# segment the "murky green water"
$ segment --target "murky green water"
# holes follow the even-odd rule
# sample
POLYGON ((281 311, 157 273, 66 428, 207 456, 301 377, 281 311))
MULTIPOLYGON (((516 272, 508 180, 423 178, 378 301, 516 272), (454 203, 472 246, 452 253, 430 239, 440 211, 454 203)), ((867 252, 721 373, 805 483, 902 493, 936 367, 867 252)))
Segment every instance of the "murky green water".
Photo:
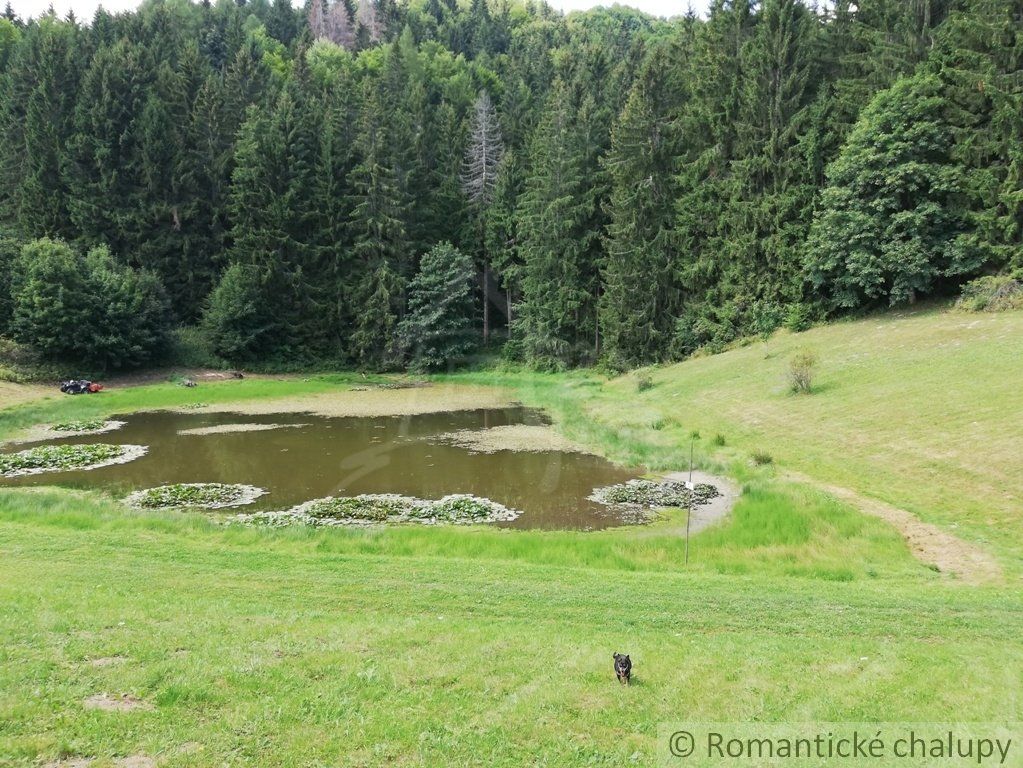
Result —
MULTIPOLYGON (((364 493, 395 493, 435 499, 451 493, 465 493, 486 497, 524 513, 510 527, 594 529, 620 524, 611 511, 586 499, 595 487, 624 481, 637 475, 598 457, 573 453, 500 451, 492 454, 478 453, 436 439, 447 432, 515 424, 544 424, 541 414, 521 407, 397 417, 330 418, 301 414, 270 415, 147 413, 118 417, 128 423, 122 429, 107 434, 52 440, 48 443, 115 443, 147 445, 150 453, 130 463, 81 472, 60 472, 0 480, 0 486, 57 485, 78 488, 100 488, 118 494, 169 483, 190 482, 242 483, 267 488, 269 493, 242 510, 285 509, 301 502, 330 495, 354 495, 364 493), (244 422, 301 425, 267 431, 182 436, 178 431, 244 422)), ((17 451, 35 444, 8 445, 2 451, 17 451)))

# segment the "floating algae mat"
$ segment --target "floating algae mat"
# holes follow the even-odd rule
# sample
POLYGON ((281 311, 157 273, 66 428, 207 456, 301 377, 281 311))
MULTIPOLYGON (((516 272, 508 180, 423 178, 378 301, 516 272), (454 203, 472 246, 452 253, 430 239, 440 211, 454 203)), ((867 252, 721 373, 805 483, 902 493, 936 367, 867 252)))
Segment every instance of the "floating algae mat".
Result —
POLYGON ((141 509, 171 509, 188 508, 219 509, 250 504, 267 491, 253 486, 215 483, 187 483, 162 486, 133 492, 123 500, 127 505, 141 509))
POLYGON ((413 523, 426 525, 445 524, 471 524, 511 522, 522 514, 490 500, 463 494, 451 495, 439 500, 428 500, 391 494, 367 494, 354 497, 327 498, 311 501, 286 511, 240 514, 228 522, 241 525, 276 527, 303 525, 318 527, 349 525, 365 525, 413 523))
POLYGON ((45 485, 104 490, 122 499, 135 492, 181 484, 226 484, 266 490, 242 506, 209 513, 228 517, 243 512, 285 511, 319 499, 391 494, 429 501, 467 494, 522 514, 492 514, 492 525, 526 528, 591 529, 618 525, 635 519, 621 510, 589 498, 595 489, 625 482, 639 473, 615 466, 603 458, 574 450, 568 442, 544 437, 546 420, 541 412, 523 408, 487 409, 386 417, 330 417, 301 413, 246 414, 181 412, 153 412, 116 417, 125 424, 103 436, 49 433, 45 440, 2 446, 0 456, 42 445, 81 445, 100 442, 148 447, 146 454, 126 463, 85 471, 73 469, 0 479, 0 488, 45 485), (464 438, 477 431, 484 432, 480 439, 451 440, 452 433, 464 438), (501 435, 510 436, 504 448, 501 435), (502 429, 520 426, 534 429, 502 429))
POLYGON ((146 450, 145 446, 133 445, 86 444, 82 445, 41 445, 11 453, 0 454, 0 477, 14 478, 19 476, 34 475, 76 470, 85 471, 97 469, 134 460, 144 455, 146 450))

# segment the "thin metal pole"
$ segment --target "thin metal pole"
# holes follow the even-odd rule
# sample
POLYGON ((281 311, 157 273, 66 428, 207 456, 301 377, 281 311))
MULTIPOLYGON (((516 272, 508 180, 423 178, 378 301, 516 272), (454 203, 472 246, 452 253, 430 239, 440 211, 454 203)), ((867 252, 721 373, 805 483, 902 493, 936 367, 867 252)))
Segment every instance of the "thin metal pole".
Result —
POLYGON ((689 481, 687 485, 690 495, 688 501, 687 520, 685 550, 685 565, 688 566, 691 516, 695 492, 695 487, 693 483, 693 470, 694 458, 695 434, 691 434, 690 468, 689 469, 689 481))
POLYGON ((689 554, 690 524, 691 518, 693 494, 690 490, 691 495, 689 501, 687 517, 686 539, 685 546, 685 565, 688 566, 689 554))

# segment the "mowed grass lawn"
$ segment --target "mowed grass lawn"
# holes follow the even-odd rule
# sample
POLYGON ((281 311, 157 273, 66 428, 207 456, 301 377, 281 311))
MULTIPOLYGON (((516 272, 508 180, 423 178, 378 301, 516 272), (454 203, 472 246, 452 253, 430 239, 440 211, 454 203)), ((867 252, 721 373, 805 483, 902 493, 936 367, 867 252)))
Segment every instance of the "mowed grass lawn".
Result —
MULTIPOLYGON (((1016 592, 913 579, 834 581, 802 577, 729 575, 617 566, 613 557, 590 567, 535 562, 525 544, 514 558, 467 544, 482 531, 355 532, 273 533, 216 530, 198 516, 136 515, 115 510, 109 502, 57 492, 15 492, 0 499, 0 765, 30 766, 53 759, 91 757, 99 767, 131 754, 152 757, 160 766, 507 766, 652 765, 659 721, 1020 720, 1023 713, 1019 684, 1023 673, 1023 598, 1016 592), (631 652, 637 682, 625 689, 612 678, 613 651, 631 652), (145 706, 128 712, 89 709, 87 698, 131 695, 145 706), (435 534, 447 542, 446 554, 424 554, 435 534)), ((581 548, 607 546, 603 537, 581 548)))

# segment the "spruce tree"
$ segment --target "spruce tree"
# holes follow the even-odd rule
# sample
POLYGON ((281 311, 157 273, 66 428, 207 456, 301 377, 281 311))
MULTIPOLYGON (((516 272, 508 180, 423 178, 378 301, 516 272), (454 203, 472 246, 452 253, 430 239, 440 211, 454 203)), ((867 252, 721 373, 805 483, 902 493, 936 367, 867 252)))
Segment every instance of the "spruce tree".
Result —
POLYGON ((275 319, 266 304, 260 276, 256 269, 250 265, 235 263, 226 269, 210 296, 202 321, 202 332, 212 352, 230 363, 241 364, 256 362, 262 355, 272 351, 275 344, 274 336, 277 330, 275 319))
POLYGON ((475 271, 471 258, 448 243, 441 243, 430 250, 420 261, 419 270, 409 285, 407 313, 399 325, 397 331, 403 351, 412 368, 419 370, 441 369, 460 363, 472 349, 476 338, 473 328, 474 316, 473 286, 475 271))
POLYGON ((0 18, 0 74, 6 71, 11 61, 14 54, 17 50, 21 34, 20 28, 12 20, 5 18, 0 18))
POLYGON ((810 10, 796 0, 767 0, 762 4, 755 29, 739 60, 745 76, 740 93, 729 205, 720 215, 725 228, 724 251, 719 256, 727 261, 727 279, 742 307, 737 329, 744 334, 752 329, 750 309, 756 301, 783 304, 798 302, 802 295, 801 253, 810 224, 814 191, 812 171, 814 160, 803 140, 809 128, 810 108, 816 97, 812 84, 816 82, 817 22, 810 10))
POLYGON ((351 304, 358 309, 351 341, 353 356, 363 366, 386 366, 394 363, 397 351, 395 329, 404 305, 404 287, 403 268, 412 262, 405 222, 409 205, 402 186, 402 169, 394 168, 389 124, 390 115, 381 108, 384 100, 380 87, 368 81, 365 86, 356 145, 358 159, 351 174, 352 186, 350 225, 353 238, 352 251, 356 262, 351 304))
POLYGON ((663 59, 655 54, 633 88, 619 120, 612 131, 612 149, 605 163, 613 185, 607 206, 610 222, 605 241, 606 253, 600 309, 600 324, 605 358, 616 368, 652 361, 664 356, 669 348, 681 296, 674 268, 674 159, 678 150, 672 126, 674 89, 662 80, 663 59))
POLYGON ((259 277, 264 309, 275 320, 277 352, 287 354, 312 346, 325 329, 309 322, 318 276, 310 267, 310 251, 303 219, 303 198, 312 185, 311 164, 314 160, 313 140, 291 93, 284 92, 268 115, 252 108, 239 136, 231 187, 230 208, 233 223, 231 260, 251 267, 259 277))
POLYGON ((1017 258, 1023 241, 1020 229, 1023 213, 1020 204, 1023 193, 1019 171, 1019 153, 1022 122, 1019 118, 1023 104, 1023 85, 1018 76, 1023 46, 1023 37, 1018 20, 1023 8, 1017 0, 985 0, 972 6, 968 12, 955 11, 936 32, 934 44, 920 69, 934 74, 940 80, 947 107, 944 119, 951 131, 953 139, 952 159, 955 164, 963 167, 969 187, 965 189, 975 248, 983 250, 985 260, 997 267, 1004 267, 1017 258))
POLYGON ((484 90, 480 92, 474 105, 469 134, 469 141, 465 154, 462 179, 466 195, 474 205, 484 208, 491 202, 497 181, 497 175, 504 149, 497 113, 488 93, 484 90))
POLYGON ((23 245, 10 231, 0 231, 0 338, 7 335, 13 311, 12 284, 13 273, 23 245))
POLYGON ((586 290, 583 257, 587 249, 587 238, 594 235, 584 229, 591 213, 592 199, 587 193, 586 181, 581 172, 582 152, 573 124, 565 87, 559 83, 552 92, 545 115, 531 143, 529 176, 519 203, 517 232, 522 260, 522 295, 517 324, 527 359, 540 368, 558 368, 578 361, 592 338, 593 327, 582 322, 591 299, 586 290))
POLYGON ((46 235, 73 237, 75 233, 70 214, 73 196, 68 184, 69 148, 74 130, 75 101, 82 69, 81 30, 45 15, 26 29, 4 77, 0 107, 0 182, 0 202, 3 208, 3 220, 26 236, 36 237, 46 235))
POLYGON ((183 187, 190 195, 180 202, 179 215, 184 233, 182 257, 185 277, 166 278, 173 295, 179 296, 176 305, 179 317, 187 323, 197 318, 204 300, 211 290, 225 259, 229 226, 228 196, 233 165, 234 137, 224 130, 225 93, 222 74, 211 73, 207 75, 195 94, 188 117, 182 128, 184 146, 178 169, 183 187), (189 298, 180 298, 187 293, 189 298))
POLYGON ((312 180, 308 191, 306 224, 309 238, 309 247, 314 254, 321 279, 323 309, 317 321, 325 326, 331 356, 342 359, 349 355, 348 337, 359 310, 352 301, 352 289, 355 276, 355 261, 352 251, 353 240, 350 224, 352 205, 350 178, 355 160, 356 117, 358 106, 352 97, 352 82, 344 75, 336 80, 329 91, 320 94, 314 105, 309 105, 310 110, 320 113, 317 153, 311 170, 312 180))
POLYGON ((324 28, 324 36, 332 42, 350 51, 354 50, 356 41, 356 29, 348 6, 344 0, 335 0, 326 16, 324 28))
POLYGON ((138 196, 143 186, 140 121, 147 98, 149 84, 142 49, 126 40, 120 40, 112 46, 98 50, 83 78, 75 114, 75 138, 71 144, 73 161, 71 184, 74 195, 70 208, 70 217, 82 239, 90 245, 107 244, 121 259, 136 254, 146 228, 143 217, 139 215, 138 196))
POLYGON ((273 0, 266 21, 267 33, 286 46, 290 46, 298 32, 298 22, 290 0, 273 0))
POLYGON ((693 46, 689 63, 674 77, 690 77, 692 92, 676 119, 681 145, 676 182, 676 226, 678 249, 676 269, 684 294, 672 349, 673 356, 685 355, 706 344, 720 344, 734 338, 737 322, 733 287, 728 282, 728 261, 720 256, 729 245, 729 235, 721 214, 728 207, 733 192, 732 163, 735 158, 743 79, 739 55, 750 39, 754 18, 748 0, 733 3, 714 0, 707 22, 692 30, 692 40, 679 43, 693 46))

